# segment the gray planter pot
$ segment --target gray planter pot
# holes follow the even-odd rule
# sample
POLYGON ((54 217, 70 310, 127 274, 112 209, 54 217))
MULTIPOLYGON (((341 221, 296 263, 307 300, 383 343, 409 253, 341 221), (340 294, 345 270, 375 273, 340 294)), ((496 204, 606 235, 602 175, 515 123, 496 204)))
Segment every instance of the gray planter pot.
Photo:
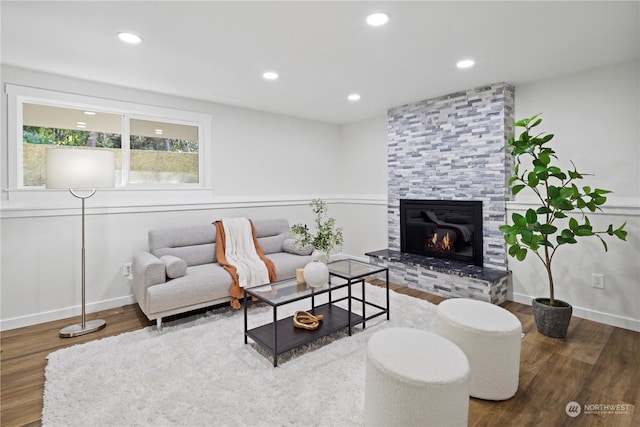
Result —
POLYGON ((533 312, 536 325, 539 332, 546 336, 557 338, 565 338, 566 336, 572 314, 572 305, 560 300, 555 299, 556 306, 549 306, 549 298, 535 298, 532 302, 533 312))

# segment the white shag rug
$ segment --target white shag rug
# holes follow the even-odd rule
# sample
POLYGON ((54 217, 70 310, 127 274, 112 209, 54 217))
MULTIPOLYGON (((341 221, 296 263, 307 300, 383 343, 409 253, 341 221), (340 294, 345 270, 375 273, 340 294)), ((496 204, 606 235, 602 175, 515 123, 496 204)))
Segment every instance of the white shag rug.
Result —
MULTIPOLYGON (((166 325, 159 331, 151 327, 56 351, 48 355, 42 419, 43 426, 353 426, 362 425, 367 341, 372 334, 384 328, 402 326, 432 330, 436 306, 425 301, 390 291, 390 321, 383 315, 369 321, 363 331, 361 324, 356 326, 351 337, 345 333, 338 333, 278 357, 278 367, 274 368, 271 356, 255 343, 243 344, 243 312, 222 308, 166 325)), ((273 316, 271 307, 254 303, 249 308, 249 328, 270 322, 273 316)), ((366 284, 366 299, 384 306, 385 289, 366 284)), ((310 299, 279 308, 279 316, 288 317, 297 309, 309 309, 310 299)))

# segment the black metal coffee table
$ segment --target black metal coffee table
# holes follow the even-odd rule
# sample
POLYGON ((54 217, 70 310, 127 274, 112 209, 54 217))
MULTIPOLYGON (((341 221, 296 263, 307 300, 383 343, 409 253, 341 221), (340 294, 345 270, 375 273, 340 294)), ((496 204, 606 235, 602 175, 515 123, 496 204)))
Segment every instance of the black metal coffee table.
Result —
POLYGON ((315 340, 346 328, 351 336, 353 326, 362 323, 364 329, 366 320, 386 313, 389 319, 388 279, 386 283, 387 293, 386 308, 367 301, 364 292, 364 279, 366 275, 386 270, 386 268, 365 263, 353 264, 351 259, 346 265, 341 261, 329 264, 330 283, 321 288, 312 288, 304 284, 298 284, 295 279, 284 280, 267 285, 245 289, 244 320, 244 340, 247 345, 249 337, 273 355, 273 366, 276 367, 278 355, 302 346, 315 340), (314 330, 301 329, 293 327, 293 315, 278 320, 278 308, 304 299, 310 299, 310 312, 315 315, 322 314, 323 318, 318 328, 314 330), (272 322, 248 330, 248 320, 247 301, 252 297, 273 307, 273 318, 272 322), (363 283, 362 298, 352 297, 351 284, 363 283), (352 301, 362 302, 363 316, 352 311, 352 301), (333 300, 333 291, 347 287, 347 295, 333 300), (316 296, 328 293, 328 302, 316 306, 316 296), (363 314, 365 306, 374 307, 376 312, 368 317, 363 314), (336 303, 347 300, 347 309, 337 306, 336 303), (349 274, 349 270, 345 273, 342 268, 350 266, 355 274, 349 274), (352 268, 358 267, 357 272, 352 268))
MULTIPOLYGON (((348 310, 351 311, 351 304, 354 299, 362 303, 362 317, 363 330, 366 326, 366 320, 385 314, 388 320, 390 319, 389 304, 389 277, 388 268, 381 266, 353 259, 344 259, 328 263, 330 278, 330 283, 339 278, 347 281, 348 291, 348 310), (386 307, 379 306, 370 302, 366 301, 365 286, 365 278, 372 275, 385 272, 386 307), (362 287, 362 300, 351 295, 351 285, 361 283, 362 287), (376 313, 366 317, 366 306, 374 307, 378 309, 376 313)), ((348 334, 351 335, 351 329, 348 334)))

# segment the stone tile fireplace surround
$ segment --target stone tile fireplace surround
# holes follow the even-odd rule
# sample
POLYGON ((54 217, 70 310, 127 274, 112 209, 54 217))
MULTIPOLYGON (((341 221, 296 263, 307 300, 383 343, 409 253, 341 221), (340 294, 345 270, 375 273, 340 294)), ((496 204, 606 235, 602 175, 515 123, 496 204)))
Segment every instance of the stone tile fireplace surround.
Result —
POLYGON ((393 108, 388 113, 388 249, 367 253, 371 262, 389 267, 390 281, 447 297, 468 297, 498 304, 505 301, 512 274, 507 269, 507 255, 503 238, 497 227, 505 223, 506 203, 509 196, 507 181, 511 175, 512 159, 503 149, 513 132, 514 110, 514 86, 503 83, 497 83, 469 90, 393 108), (441 260, 400 252, 400 199, 465 200, 482 201, 483 223, 483 267, 475 266, 450 260, 441 260))

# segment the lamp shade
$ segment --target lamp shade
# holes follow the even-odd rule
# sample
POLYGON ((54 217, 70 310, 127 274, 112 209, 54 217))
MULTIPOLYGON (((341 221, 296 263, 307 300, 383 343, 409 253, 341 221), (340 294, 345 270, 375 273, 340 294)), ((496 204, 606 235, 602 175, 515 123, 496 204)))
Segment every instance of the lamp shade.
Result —
POLYGON ((109 188, 115 186, 115 157, 113 152, 100 150, 88 149, 47 148, 45 156, 45 162, 46 188, 109 188))

